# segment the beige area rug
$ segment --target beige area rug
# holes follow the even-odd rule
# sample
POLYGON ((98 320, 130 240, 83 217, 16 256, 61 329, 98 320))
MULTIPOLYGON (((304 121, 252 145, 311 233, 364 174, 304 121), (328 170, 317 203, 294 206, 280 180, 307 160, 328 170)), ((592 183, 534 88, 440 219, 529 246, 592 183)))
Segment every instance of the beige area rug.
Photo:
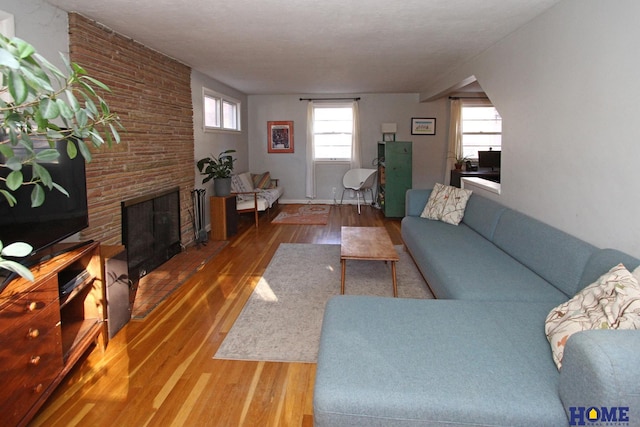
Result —
MULTIPOLYGON (((339 245, 300 244, 281 244, 274 255, 264 274, 213 358, 222 359, 316 363, 322 319, 326 302, 333 296, 340 294, 341 273, 339 245)), ((390 264, 380 261, 363 261, 347 260, 345 295, 364 295, 393 296, 390 264)), ((397 264, 398 294, 400 298, 433 298, 409 254, 400 245, 395 247, 401 257, 397 264)))
POLYGON ((302 204, 291 204, 289 205, 282 205, 281 211, 272 222, 274 224, 285 224, 308 225, 327 225, 331 206, 327 205, 302 204))

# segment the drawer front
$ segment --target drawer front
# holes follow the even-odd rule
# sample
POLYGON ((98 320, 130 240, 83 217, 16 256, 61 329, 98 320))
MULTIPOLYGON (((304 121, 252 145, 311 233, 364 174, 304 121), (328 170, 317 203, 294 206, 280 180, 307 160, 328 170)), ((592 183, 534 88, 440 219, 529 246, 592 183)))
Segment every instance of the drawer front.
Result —
POLYGON ((18 325, 27 323, 32 319, 40 314, 44 309, 50 305, 57 305, 58 291, 57 281, 54 277, 27 292, 23 292, 11 294, 10 289, 6 289, 0 296, 0 338, 18 325))
POLYGON ((12 420, 9 424, 16 424, 31 406, 38 400, 61 371, 63 367, 61 344, 61 331, 58 308, 56 304, 51 304, 25 324, 21 324, 0 336, 0 375, 2 386, 0 386, 0 413, 12 420))

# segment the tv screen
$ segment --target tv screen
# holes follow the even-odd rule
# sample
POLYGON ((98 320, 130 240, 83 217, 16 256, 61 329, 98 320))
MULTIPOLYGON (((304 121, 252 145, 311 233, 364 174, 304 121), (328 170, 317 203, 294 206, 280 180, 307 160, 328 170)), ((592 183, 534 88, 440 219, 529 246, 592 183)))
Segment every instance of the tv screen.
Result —
MULTIPOLYGON (((56 149, 62 154, 56 161, 48 163, 38 163, 50 173, 53 181, 63 187, 69 193, 68 197, 55 189, 51 190, 45 189, 46 194, 44 203, 39 207, 31 208, 31 199, 32 185, 24 185, 14 192, 17 204, 11 207, 4 197, 0 195, 0 239, 4 246, 16 242, 26 242, 34 248, 34 253, 32 259, 23 260, 25 265, 37 262, 38 252, 74 234, 88 226, 88 216, 85 167, 84 159, 79 153, 73 160, 68 157, 66 149, 67 140, 61 140, 56 142, 56 149)), ((48 142, 43 138, 34 141, 34 150, 49 148, 48 142)), ((22 172, 26 181, 32 176, 32 166, 24 166, 22 172)), ((8 168, 2 167, 0 173, 3 178, 10 172, 8 168)), ((6 189, 3 183, 0 187, 6 189)), ((72 142, 77 145, 77 140, 72 142)))
POLYGON ((478 168, 489 168, 492 170, 499 169, 500 167, 501 151, 493 150, 488 151, 478 151, 478 168))

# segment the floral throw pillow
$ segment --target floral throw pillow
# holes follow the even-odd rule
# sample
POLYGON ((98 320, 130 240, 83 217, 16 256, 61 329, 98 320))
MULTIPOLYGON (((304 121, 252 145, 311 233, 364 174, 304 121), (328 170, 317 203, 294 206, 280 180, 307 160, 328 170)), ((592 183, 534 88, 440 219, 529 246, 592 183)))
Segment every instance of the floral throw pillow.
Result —
POLYGON ((420 216, 424 218, 435 220, 439 220, 454 225, 458 225, 463 218, 467 203, 472 191, 451 186, 446 186, 437 182, 432 191, 427 203, 420 216))
POLYGON ((587 286, 568 301, 551 310, 545 321, 545 333, 550 343, 554 362, 561 369, 564 350, 568 338, 574 333, 586 330, 599 329, 640 329, 640 285, 637 280, 622 264, 618 264, 602 276, 595 282, 587 286))

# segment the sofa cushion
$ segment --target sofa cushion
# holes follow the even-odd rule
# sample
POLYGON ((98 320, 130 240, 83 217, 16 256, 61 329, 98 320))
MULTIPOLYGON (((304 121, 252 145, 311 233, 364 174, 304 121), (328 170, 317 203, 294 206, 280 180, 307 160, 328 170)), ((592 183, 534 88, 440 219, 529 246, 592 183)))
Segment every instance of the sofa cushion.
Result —
POLYGON ((405 210, 407 216, 420 216, 429 198, 432 191, 431 189, 410 189, 406 192, 405 203, 405 210))
POLYGON ((436 183, 424 208, 421 217, 434 220, 439 220, 454 225, 458 225, 463 218, 467 202, 472 191, 449 186, 446 186, 439 183, 436 183))
POLYGON ((560 290, 568 297, 575 295, 582 277, 583 271, 592 254, 596 251, 595 247, 579 239, 541 222, 518 212, 508 209, 500 216, 494 235, 493 242, 511 256, 560 290))
POLYGON ((622 264, 618 264, 602 276, 594 283, 584 288, 568 301, 553 309, 547 316, 545 324, 545 332, 550 343, 554 361, 560 370, 564 351, 568 338, 575 333, 586 330, 599 329, 640 329, 640 286, 635 278, 622 264))
POLYGON ((587 286, 596 281, 599 277, 605 273, 613 266, 622 263, 630 271, 640 266, 640 260, 618 250, 606 248, 608 249, 598 249, 591 255, 584 269, 578 288, 574 294, 579 290, 587 286))
POLYGON ((549 307, 547 303, 476 302, 469 301, 396 299, 358 296, 339 296, 331 299, 326 306, 319 350, 314 396, 314 421, 316 426, 348 425, 353 426, 504 426, 523 425, 550 426, 567 425, 566 416, 557 391, 559 374, 551 358, 543 331, 544 319, 549 307))
POLYGON ((251 179, 251 176, 249 172, 243 172, 245 173, 236 174, 232 175, 231 184, 231 191, 235 193, 250 192, 254 191, 253 183, 251 179))
POLYGON ((265 189, 272 188, 271 176, 269 171, 257 174, 251 174, 253 188, 258 189, 265 189))
POLYGON ((476 300, 477 301, 497 300, 504 301, 548 301, 552 303, 549 308, 567 300, 567 296, 466 225, 464 222, 457 226, 417 217, 405 217, 402 221, 401 234, 405 244, 428 283, 436 298, 476 300))
POLYGON ((500 217, 507 208, 494 201, 484 197, 472 194, 468 201, 463 219, 464 223, 487 239, 492 240, 500 217))

